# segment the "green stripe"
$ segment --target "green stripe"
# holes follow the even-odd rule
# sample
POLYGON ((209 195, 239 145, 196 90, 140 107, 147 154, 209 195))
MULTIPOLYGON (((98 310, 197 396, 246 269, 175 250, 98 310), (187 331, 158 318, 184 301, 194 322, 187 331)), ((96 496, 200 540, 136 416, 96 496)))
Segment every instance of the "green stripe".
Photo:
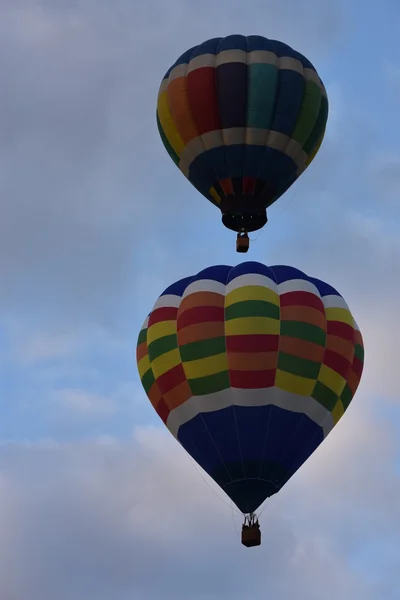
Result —
POLYGON ((179 166, 180 159, 172 147, 165 134, 159 119, 158 112, 157 110, 157 124, 160 136, 165 147, 169 155, 176 165, 179 166))
POLYGON ((138 337, 137 346, 138 346, 142 343, 147 341, 147 328, 141 330, 138 337))
POLYGON ((143 375, 143 376, 141 380, 143 388, 147 394, 155 382, 155 380, 153 372, 151 368, 143 375))
POLYGON ((314 81, 307 81, 304 92, 303 100, 298 119, 293 133, 291 137, 295 140, 302 146, 306 143, 316 124, 320 110, 322 95, 322 90, 314 81))
POLYGON ((280 307, 267 301, 259 300, 247 300, 245 301, 238 302, 229 306, 225 310, 225 320, 229 320, 244 317, 268 317, 278 319, 280 318, 280 307))
POLYGON ((341 395, 341 400, 343 404, 345 410, 347 409, 353 397, 353 394, 350 388, 347 383, 346 384, 343 391, 341 395))
POLYGON ((226 350, 225 336, 193 342, 180 347, 180 351, 182 362, 187 362, 212 356, 225 352, 226 350))
POLYGON ((326 342, 326 334, 324 330, 317 326, 311 324, 298 321, 293 321, 285 320, 281 322, 281 327, 280 331, 281 335, 295 338, 316 343, 321 346, 325 346, 326 342))
POLYGON ((355 347, 355 357, 357 357, 363 364, 364 360, 364 348, 360 344, 356 344, 355 347))
POLYGON ((308 139, 304 145, 303 149, 308 155, 312 153, 312 151, 317 145, 319 141, 323 138, 326 126, 328 115, 329 110, 328 105, 328 101, 326 97, 322 95, 320 108, 317 120, 313 129, 308 139))
POLYGON ((193 395, 198 396, 210 394, 229 388, 230 386, 229 374, 227 370, 219 373, 200 378, 188 379, 189 384, 193 395))
POLYGON ((278 368, 282 371, 290 373, 294 375, 316 380, 318 376, 321 367, 321 363, 313 361, 303 358, 280 352, 278 358, 278 368))
POLYGON ((279 77, 279 73, 277 67, 273 65, 259 64, 253 64, 248 66, 248 90, 247 113, 247 127, 265 129, 269 130, 271 128, 274 111, 279 77))
POLYGON ((149 358, 151 362, 160 356, 178 347, 177 338, 177 334, 169 334, 171 335, 164 336, 155 340, 148 345, 148 352, 149 358))
POLYGON ((338 396, 329 388, 322 383, 318 381, 317 382, 313 392, 312 397, 316 400, 322 405, 330 411, 332 411, 336 404, 338 400, 338 396))

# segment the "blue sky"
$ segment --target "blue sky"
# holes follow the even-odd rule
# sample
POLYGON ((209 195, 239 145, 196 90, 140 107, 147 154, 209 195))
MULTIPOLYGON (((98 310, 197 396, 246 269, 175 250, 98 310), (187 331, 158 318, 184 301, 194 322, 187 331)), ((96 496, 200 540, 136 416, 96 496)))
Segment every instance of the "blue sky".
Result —
POLYGON ((400 140, 398 109, 400 98, 400 6, 393 0, 377 2, 308 0, 193 1, 3 0, 0 5, 0 402, 0 597, 12 600, 127 600, 248 598, 373 600, 398 598, 400 516, 399 435, 398 307, 400 298, 400 140), (217 263, 237 264, 242 258, 234 252, 235 235, 222 227, 217 210, 196 192, 172 163, 159 140, 154 116, 159 82, 170 64, 188 47, 212 37, 233 33, 259 34, 284 41, 309 57, 323 78, 331 102, 326 140, 311 167, 269 212, 269 222, 251 248, 249 258, 271 264, 290 264, 331 283, 347 300, 362 331, 366 348, 365 372, 360 389, 345 418, 297 476, 267 504, 262 516, 263 544, 255 553, 239 544, 240 518, 219 491, 203 478, 170 435, 164 431, 140 386, 135 363, 136 338, 141 325, 160 292, 175 280, 217 263))

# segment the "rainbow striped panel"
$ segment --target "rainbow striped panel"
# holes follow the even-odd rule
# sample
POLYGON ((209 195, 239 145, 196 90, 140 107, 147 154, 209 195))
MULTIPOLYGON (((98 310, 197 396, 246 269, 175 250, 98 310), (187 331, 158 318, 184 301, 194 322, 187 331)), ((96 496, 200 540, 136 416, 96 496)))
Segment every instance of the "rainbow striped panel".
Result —
POLYGON ((362 375, 364 356, 362 336, 344 299, 332 286, 289 266, 268 266, 255 262, 246 262, 235 266, 213 266, 172 285, 160 296, 140 332, 137 347, 138 370, 145 391, 158 414, 171 432, 198 463, 222 488, 243 513, 253 512, 265 499, 278 491, 315 450, 344 414, 356 391, 362 375))
POLYGON ((261 200, 264 207, 268 207, 281 196, 310 164, 318 151, 324 136, 328 115, 328 102, 325 88, 315 69, 308 59, 284 43, 259 36, 232 35, 227 37, 211 39, 185 52, 168 70, 160 85, 157 107, 157 123, 162 141, 171 158, 198 191, 218 207, 225 199, 244 198, 249 205, 256 199, 261 200))

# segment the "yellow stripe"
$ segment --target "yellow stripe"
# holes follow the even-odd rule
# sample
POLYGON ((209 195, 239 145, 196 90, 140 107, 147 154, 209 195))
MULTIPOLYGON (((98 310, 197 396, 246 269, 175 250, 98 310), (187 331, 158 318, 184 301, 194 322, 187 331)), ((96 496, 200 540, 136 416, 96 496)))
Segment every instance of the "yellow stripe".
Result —
POLYGON ((229 369, 225 352, 220 354, 183 363, 184 369, 187 379, 194 379, 216 374, 229 369))
POLYGON ((318 377, 318 381, 322 383, 340 397, 346 384, 346 380, 341 376, 329 367, 323 364, 322 363, 318 377))
POLYGON ((279 388, 286 391, 303 396, 311 396, 315 386, 315 380, 298 376, 282 371, 278 369, 276 373, 275 385, 279 388))
POLYGON ((168 101, 168 92, 163 92, 158 97, 158 113, 160 122, 165 135, 167 137, 168 141, 178 156, 180 157, 185 147, 185 145, 181 137, 178 132, 170 112, 168 101))
POLYGON ((326 308, 326 314, 327 320, 332 321, 337 321, 342 322, 354 327, 354 320, 350 312, 343 308, 326 308))
POLYGON ((140 379, 142 379, 144 375, 151 367, 148 355, 146 353, 138 363, 137 365, 139 374, 140 375, 140 379))
POLYGON ((232 319, 225 322, 225 331, 226 335, 275 334, 279 334, 280 330, 280 320, 266 317, 243 317, 241 318, 232 319))
POLYGON ((225 306, 229 306, 238 302, 249 300, 261 300, 269 302, 275 305, 279 306, 279 295, 274 291, 264 286, 250 285, 237 288, 228 293, 226 297, 225 306))
POLYGON ((217 203, 218 205, 221 203, 221 199, 219 195, 216 191, 214 187, 211 187, 209 190, 209 192, 210 194, 217 203))
POLYGON ((332 411, 332 415, 334 420, 335 425, 336 425, 343 415, 345 411, 344 412, 344 407, 342 401, 339 399, 334 408, 332 411))
POLYGON ((174 320, 164 321, 159 322, 155 324, 148 328, 147 335, 147 343, 149 347, 150 343, 163 337, 173 334, 177 334, 177 323, 175 319, 174 320))
POLYGON ((179 349, 174 349, 158 357, 150 363, 155 377, 156 378, 161 376, 181 363, 181 359, 179 349))

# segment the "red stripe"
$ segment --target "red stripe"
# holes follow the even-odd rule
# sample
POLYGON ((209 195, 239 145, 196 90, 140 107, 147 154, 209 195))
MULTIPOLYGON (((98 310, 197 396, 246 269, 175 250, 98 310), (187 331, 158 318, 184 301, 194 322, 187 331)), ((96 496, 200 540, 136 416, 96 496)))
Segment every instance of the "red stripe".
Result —
POLYGON ((167 421, 170 411, 167 405, 166 404, 164 399, 161 399, 157 406, 156 410, 158 414, 164 423, 167 421))
POLYGON ((255 190, 256 182, 256 178, 244 177, 243 180, 243 186, 242 191, 243 189, 243 194, 248 195, 253 195, 255 190))
POLYGON ((148 327, 152 325, 160 322, 165 321, 175 320, 177 316, 178 308, 174 307, 161 307, 154 310, 151 314, 149 318, 149 322, 148 327))
POLYGON ((363 364, 359 358, 358 357, 354 357, 352 368, 353 371, 360 381, 363 370, 363 364))
POLYGON ((215 79, 216 76, 214 67, 202 67, 190 72, 187 78, 190 110, 199 135, 202 135, 208 132, 221 129, 219 117, 218 103, 215 79))
POLYGON ((162 375, 156 379, 159 388, 162 395, 166 394, 186 380, 186 377, 181 363, 162 375))
POLYGON ((234 335, 226 337, 226 347, 228 352, 239 352, 243 353, 250 352, 259 352, 278 351, 279 343, 279 335, 252 334, 254 335, 234 335))
POLYGON ((219 181, 221 187, 223 191, 226 196, 234 194, 234 190, 233 185, 231 178, 226 178, 219 181))
POLYGON ((345 323, 339 321, 327 320, 327 334, 335 335, 353 343, 354 343, 354 335, 355 331, 353 327, 345 323))
POLYGON ((306 306, 311 307, 317 309, 325 314, 325 309, 322 300, 318 296, 313 293, 302 291, 294 291, 285 293, 280 296, 280 307, 299 306, 306 306))
POLYGON ((323 362, 326 366, 332 369, 341 376, 345 379, 347 379, 352 363, 344 357, 336 352, 327 349, 325 352, 323 362))
POLYGON ((229 375, 231 387, 235 388, 250 389, 255 389, 273 387, 275 382, 275 377, 276 369, 271 370, 259 371, 235 371, 233 370, 229 371, 229 375))
POLYGON ((224 322, 224 307, 206 306, 202 306, 200 307, 196 307, 183 311, 179 316, 177 324, 178 328, 178 331, 188 326, 200 323, 215 322, 224 322))

